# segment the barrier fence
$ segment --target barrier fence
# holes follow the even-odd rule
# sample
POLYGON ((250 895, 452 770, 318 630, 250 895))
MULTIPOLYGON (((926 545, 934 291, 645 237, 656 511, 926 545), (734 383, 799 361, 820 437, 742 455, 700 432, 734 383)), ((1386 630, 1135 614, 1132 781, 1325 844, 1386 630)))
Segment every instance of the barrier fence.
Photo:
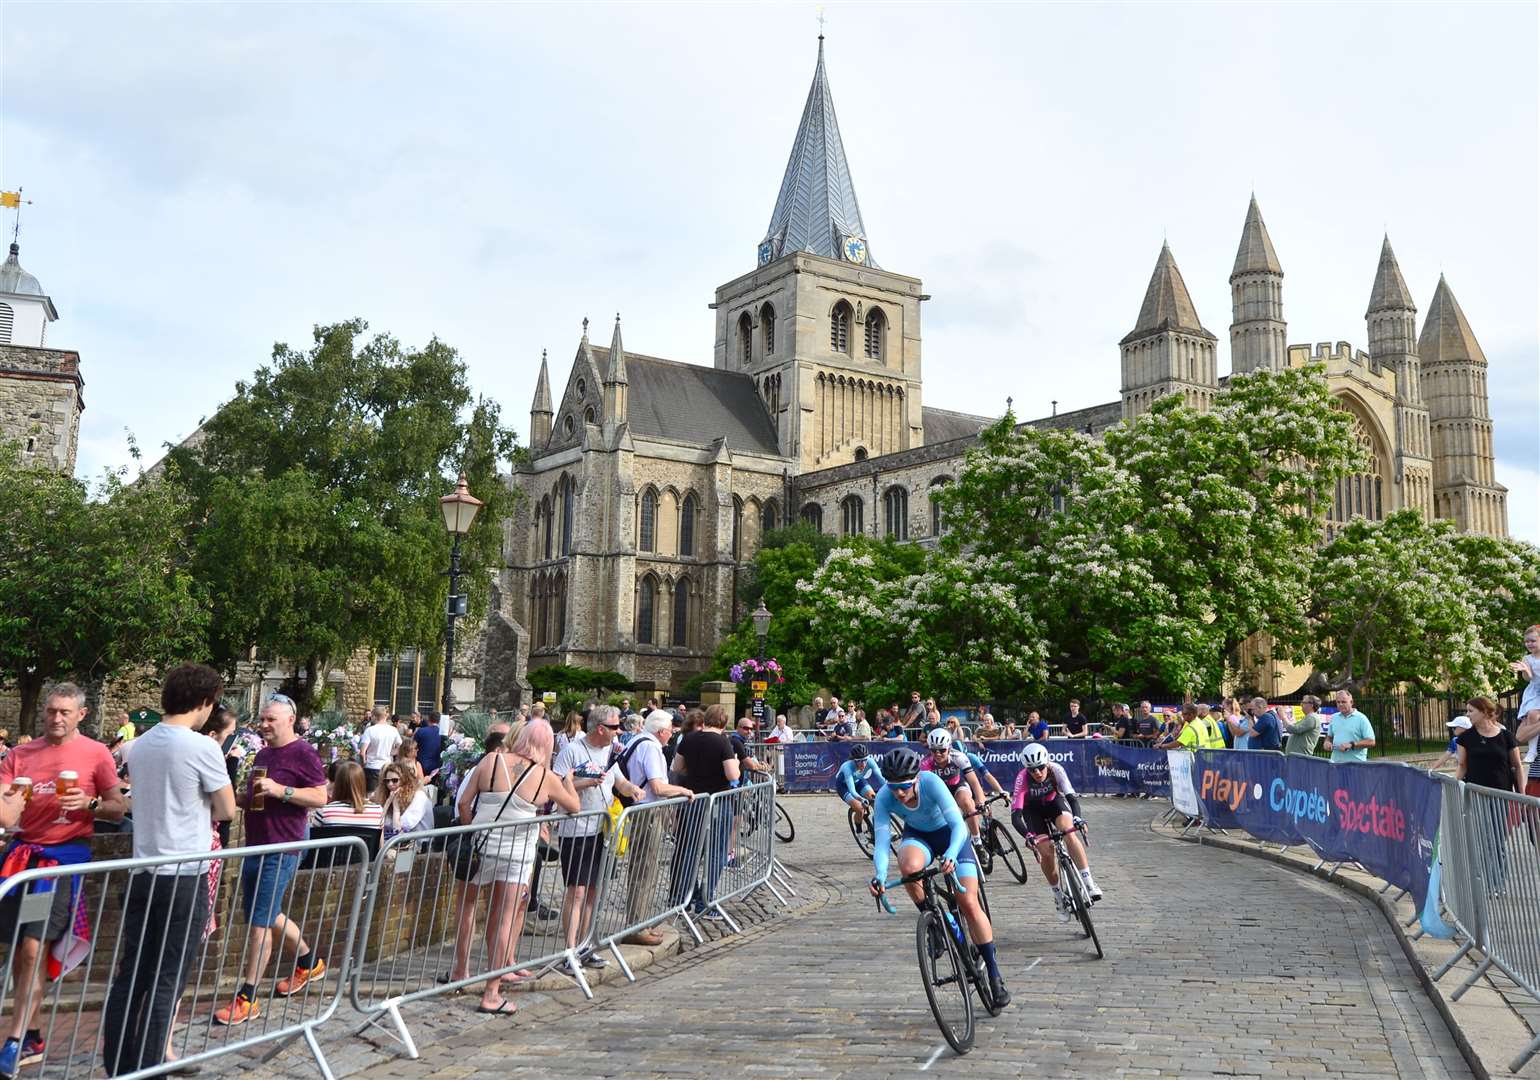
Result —
POLYGON ((619 946, 627 938, 680 916, 697 944, 704 940, 694 920, 708 909, 737 932, 727 906, 766 886, 779 900, 773 842, 776 785, 763 782, 712 795, 629 806, 613 822, 606 810, 470 825, 399 835, 380 845, 378 831, 316 828, 307 842, 156 859, 124 859, 24 869, 0 880, 0 942, 8 943, 17 978, 0 989, 0 1014, 9 1020, 32 1008, 43 1039, 22 1058, 49 1080, 99 1076, 146 1077, 236 1054, 268 1060, 295 1039, 304 1038, 322 1078, 333 1077, 316 1032, 337 1015, 344 989, 365 1021, 394 1035, 411 1058, 419 1056, 401 1007, 427 998, 558 971, 592 997, 584 971, 606 952, 635 980, 619 946), (38 959, 47 978, 25 978, 40 939, 55 943, 38 959), (279 879, 290 882, 281 905, 270 900, 279 879), (248 1005, 235 1001, 243 984, 256 988, 248 1005), (313 956, 307 974, 295 969, 306 952, 313 956), (271 923, 271 931, 252 932, 249 922, 271 923))
MULTIPOLYGON (((1169 751, 1171 813, 1214 830, 1238 829, 1264 842, 1309 846, 1324 863, 1353 863, 1412 897, 1422 930, 1438 936, 1463 938, 1455 954, 1431 975, 1437 982, 1471 952, 1480 956, 1475 967, 1450 997, 1457 999, 1494 967, 1540 1002, 1540 798, 1472 785, 1396 762, 1340 762, 1262 751, 1169 751)), ((1515 1073, 1540 1051, 1540 1037, 1533 1039, 1508 1066, 1515 1073)))
POLYGON ((0 922, 6 922, 14 978, 0 995, 0 1010, 7 1018, 34 1015, 23 1027, 39 1029, 44 1046, 35 1057, 47 1077, 148 1076, 270 1043, 275 1054, 288 1040, 304 1037, 322 1075, 331 1076, 314 1031, 334 1015, 341 999, 342 978, 320 977, 297 985, 293 974, 302 944, 318 959, 345 972, 369 873, 368 850, 360 839, 337 838, 158 859, 125 859, 23 870, 0 881, 0 922), (231 1008, 242 983, 254 983, 258 990, 246 1010, 217 1022, 218 1010, 231 1008), (281 910, 266 899, 265 885, 279 875, 293 878, 281 910), (40 942, 63 934, 41 958, 45 983, 31 977, 40 942), (251 933, 249 921, 272 923, 270 931, 251 933), (177 1014, 199 1019, 176 1031, 177 1014), (163 1062, 168 1049, 182 1060, 163 1062))

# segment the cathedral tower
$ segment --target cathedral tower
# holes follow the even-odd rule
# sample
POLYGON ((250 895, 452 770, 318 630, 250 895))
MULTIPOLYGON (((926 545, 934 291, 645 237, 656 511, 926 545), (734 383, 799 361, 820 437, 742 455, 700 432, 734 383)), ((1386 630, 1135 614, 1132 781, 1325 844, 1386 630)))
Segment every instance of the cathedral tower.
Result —
POLYGON ((1207 410, 1217 392, 1216 336, 1203 327, 1168 245, 1164 243, 1141 307, 1136 327, 1121 340, 1123 419, 1131 419, 1148 411, 1156 400, 1177 393, 1196 409, 1207 410))
POLYGON ((1432 469, 1428 410, 1423 401, 1415 322, 1416 309, 1386 235, 1366 316, 1370 358, 1392 371, 1396 379, 1394 484, 1398 493, 1395 503, 1397 508, 1416 508, 1432 519, 1432 469))
POLYGON ((543 349, 538 380, 530 412, 530 427, 528 444, 531 449, 542 448, 550 438, 553 412, 546 353, 543 349))
POLYGON ((1250 202, 1233 270, 1229 280, 1232 292, 1231 369, 1234 374, 1261 370, 1279 371, 1287 366, 1286 325, 1283 316, 1281 297, 1283 274, 1254 194, 1250 202))
POLYGON ((824 468, 923 444, 920 348, 921 281, 882 269, 874 262, 844 151, 825 68, 823 39, 820 35, 815 73, 767 231, 758 248, 758 268, 717 289, 714 366, 751 374, 774 421, 780 451, 807 469, 824 468))
POLYGON ((1507 536, 1506 489, 1496 482, 1491 420, 1488 407, 1486 358, 1446 280, 1441 276, 1418 341, 1418 353, 1430 420, 1433 469, 1433 505, 1436 516, 1453 520, 1461 531, 1496 536, 1507 536))
POLYGON ((83 405, 83 387, 78 353, 46 346, 47 326, 59 318, 54 304, 35 277, 19 265, 19 244, 11 243, 7 259, 0 265, 0 442, 15 442, 23 461, 61 473, 74 473, 83 405))

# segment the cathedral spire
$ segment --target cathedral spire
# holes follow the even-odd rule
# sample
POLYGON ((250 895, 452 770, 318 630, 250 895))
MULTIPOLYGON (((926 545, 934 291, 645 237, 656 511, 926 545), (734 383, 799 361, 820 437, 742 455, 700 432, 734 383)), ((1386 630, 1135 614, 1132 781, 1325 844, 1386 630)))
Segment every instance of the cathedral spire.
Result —
POLYGON ((1164 242, 1143 301, 1135 328, 1124 338, 1124 342, 1166 330, 1181 330, 1214 337, 1202 326, 1187 288, 1168 245, 1164 242))
POLYGON ((544 445, 550 438, 553 412, 546 353, 543 349, 539 375, 530 414, 530 443, 531 447, 544 445))
POLYGON ((1367 313, 1390 310, 1416 310, 1414 301, 1402 275, 1387 234, 1384 238, 1378 267, 1367 313))
POLYGON ((1218 390, 1215 342, 1217 338, 1202 325, 1168 244, 1163 244, 1134 329, 1121 340, 1123 418, 1130 419, 1148 411, 1161 398, 1178 394, 1192 407, 1206 412, 1218 390))
POLYGON ((1248 208, 1233 270, 1229 280, 1232 292, 1231 353, 1232 373, 1245 373, 1261 370, 1281 370, 1287 366, 1286 326, 1283 317, 1281 298, 1283 272, 1253 192, 1248 208))
POLYGON ((815 72, 767 232, 758 250, 760 266, 795 250, 877 267, 866 244, 866 234, 843 146, 825 68, 823 38, 820 34, 815 72))
POLYGON ((620 324, 620 317, 617 313, 609 354, 609 363, 604 379, 605 421, 619 425, 628 422, 628 403, 629 387, 620 324))
POLYGON ((1276 255, 1254 193, 1251 198, 1243 228, 1243 232, 1232 273, 1232 282, 1238 274, 1261 272, 1282 275, 1283 271, 1276 255))

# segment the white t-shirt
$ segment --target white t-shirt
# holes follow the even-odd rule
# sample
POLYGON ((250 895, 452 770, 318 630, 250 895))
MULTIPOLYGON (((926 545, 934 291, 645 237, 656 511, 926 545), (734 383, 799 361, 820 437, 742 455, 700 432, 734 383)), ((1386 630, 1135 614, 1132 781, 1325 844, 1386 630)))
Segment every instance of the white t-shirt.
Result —
MULTIPOLYGON (((1540 707, 1540 658, 1528 656, 1523 659, 1530 672, 1530 679, 1522 694, 1518 714, 1520 721, 1530 711, 1540 707)), ((1540 732, 1528 741, 1523 759, 1526 763, 1534 764, 1540 754, 1540 732)))
MULTIPOLYGON (((133 849, 135 859, 208 852, 212 846, 212 794, 231 784, 218 743, 214 739, 175 724, 159 723, 133 741, 124 753, 133 793, 133 849)), ((199 861, 156 867, 155 874, 202 874, 207 870, 207 862, 199 861)))
MULTIPOLYGON (((598 747, 592 746, 586 738, 573 738, 553 762, 553 773, 562 777, 587 769, 603 773, 603 779, 599 785, 578 791, 582 811, 602 811, 608 806, 612 795, 614 778, 619 768, 606 768, 611 752, 609 741, 598 747)), ((602 827, 602 819, 595 817, 563 818, 558 825, 558 835, 568 837, 592 835, 602 827)))
POLYGON ((363 733, 361 748, 364 769, 379 770, 391 762, 402 741, 399 731, 391 724, 386 721, 369 726, 363 733))

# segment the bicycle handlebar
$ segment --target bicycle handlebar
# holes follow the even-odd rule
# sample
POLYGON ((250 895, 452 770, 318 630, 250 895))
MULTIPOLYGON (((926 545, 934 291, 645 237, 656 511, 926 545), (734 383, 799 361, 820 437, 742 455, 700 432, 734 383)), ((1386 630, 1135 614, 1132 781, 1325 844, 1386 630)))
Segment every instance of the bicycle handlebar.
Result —
MULTIPOLYGON (((883 887, 884 891, 876 897, 877 906, 889 914, 896 914, 896 910, 887 899, 886 890, 899 886, 914 883, 943 874, 938 864, 934 863, 920 870, 885 883, 883 887)), ((960 895, 968 892, 954 870, 946 874, 952 886, 960 895)))

